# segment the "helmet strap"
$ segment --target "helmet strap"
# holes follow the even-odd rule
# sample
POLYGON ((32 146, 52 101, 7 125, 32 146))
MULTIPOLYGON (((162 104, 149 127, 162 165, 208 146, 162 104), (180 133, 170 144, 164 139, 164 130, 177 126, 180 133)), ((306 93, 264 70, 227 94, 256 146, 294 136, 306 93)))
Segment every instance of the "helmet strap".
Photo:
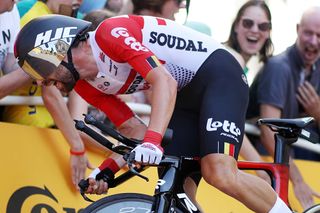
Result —
POLYGON ((72 75, 76 83, 79 79, 79 77, 80 77, 78 72, 74 66, 72 58, 71 48, 70 47, 67 53, 68 61, 68 63, 64 61, 61 62, 61 66, 62 65, 71 72, 72 75))

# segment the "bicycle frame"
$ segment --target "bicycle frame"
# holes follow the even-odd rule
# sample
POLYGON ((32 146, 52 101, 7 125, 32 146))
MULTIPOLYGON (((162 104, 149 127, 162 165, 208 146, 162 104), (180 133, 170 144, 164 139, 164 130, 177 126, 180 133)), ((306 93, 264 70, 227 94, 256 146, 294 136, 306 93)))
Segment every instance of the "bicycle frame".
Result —
POLYGON ((178 173, 180 167, 184 160, 196 160, 192 158, 187 158, 181 157, 180 159, 176 157, 167 157, 161 162, 160 166, 164 166, 165 170, 161 175, 157 183, 156 189, 154 194, 155 200, 152 209, 155 212, 168 212, 172 206, 172 202, 177 201, 174 205, 184 212, 197 213, 201 213, 197 208, 187 196, 183 188, 183 183, 184 177, 180 176, 179 171, 178 173))
MULTIPOLYGON (((176 206, 184 212, 197 213, 201 213, 187 196, 183 188, 184 177, 179 173, 182 163, 187 160, 197 161, 199 158, 182 157, 180 158, 172 156, 166 156, 161 162, 158 167, 163 167, 164 169, 158 180, 154 195, 155 201, 152 207, 152 212, 170 212, 171 207, 176 206)), ((107 139, 87 126, 81 121, 75 120, 77 129, 84 132, 109 149, 123 155, 127 155, 125 158, 132 158, 128 154, 131 150, 131 146, 115 146, 107 139)), ((106 129, 101 123, 96 122, 94 118, 85 116, 86 123, 92 124, 101 130, 108 133, 111 136, 128 145, 135 146, 137 142, 124 137, 115 131, 110 129, 106 129)), ((116 178, 114 180, 109 186, 109 188, 113 188, 136 175, 147 180, 149 179, 139 174, 142 171, 147 167, 143 167, 138 170, 131 168, 130 170, 116 178)), ((81 192, 81 193, 85 200, 93 202, 81 192)), ((127 163, 130 167, 131 163, 127 163)))
POLYGON ((273 188, 282 200, 289 206, 290 206, 288 199, 289 179, 289 158, 290 148, 291 144, 298 140, 298 135, 295 137, 286 138, 279 133, 276 133, 274 139, 275 137, 275 148, 274 163, 260 162, 238 161, 238 168, 245 170, 262 170, 266 171, 269 175, 271 179, 271 184, 273 188))
POLYGON ((269 175, 271 179, 271 184, 273 188, 282 200, 289 206, 288 197, 288 190, 289 170, 289 166, 287 165, 277 163, 257 162, 242 161, 238 161, 238 168, 242 170, 262 170, 266 171, 269 175))
MULTIPOLYGON (((305 126, 312 122, 313 118, 306 118, 304 119, 260 119, 260 124, 265 124, 275 131, 275 146, 274 161, 273 163, 261 162, 238 161, 238 168, 244 170, 263 170, 267 172, 271 178, 271 183, 273 188, 283 201, 289 206, 288 197, 289 169, 289 159, 290 147, 292 143, 296 142, 299 136, 304 136, 308 139, 311 139, 309 134, 304 135, 302 131, 305 126)), ((176 206, 184 212, 196 213, 200 212, 197 208, 187 196, 183 188, 183 184, 184 178, 181 174, 181 166, 184 160, 198 160, 198 158, 166 156, 161 162, 159 167, 164 167, 164 172, 160 175, 154 195, 155 201, 153 202, 152 211, 160 213, 171 212, 171 208, 176 206)), ((94 118, 90 120, 86 117, 85 119, 86 123, 92 124, 104 132, 109 132, 109 135, 127 145, 127 146, 120 145, 115 147, 112 143, 93 130, 88 127, 82 122, 76 120, 76 128, 86 133, 103 145, 111 150, 123 155, 130 153, 130 155, 126 158, 130 160, 132 152, 130 152, 132 149, 138 142, 124 137, 115 131, 106 129, 101 123, 96 122, 94 118)), ((139 176, 147 180, 147 178, 139 174, 146 167, 144 167, 138 171, 131 168, 129 172, 123 174, 115 179, 114 183, 108 186, 113 187, 121 183, 135 175, 139 176)), ((129 167, 133 164, 128 161, 129 167)), ((85 199, 87 198, 83 195, 85 199)))

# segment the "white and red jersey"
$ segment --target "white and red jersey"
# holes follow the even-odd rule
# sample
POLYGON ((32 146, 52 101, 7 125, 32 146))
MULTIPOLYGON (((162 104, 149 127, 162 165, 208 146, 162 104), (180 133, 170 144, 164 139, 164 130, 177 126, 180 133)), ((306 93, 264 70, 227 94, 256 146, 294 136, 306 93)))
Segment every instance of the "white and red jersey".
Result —
MULTIPOLYGON (((98 75, 95 79, 86 81, 82 80, 77 83, 76 90, 91 104, 95 105, 93 101, 100 102, 103 95, 129 94, 141 90, 145 90, 151 87, 144 79, 149 71, 158 66, 164 65, 173 77, 178 82, 178 91, 190 82, 202 64, 214 50, 225 48, 221 44, 205 34, 196 31, 172 21, 160 18, 145 16, 119 16, 103 21, 95 31, 90 33, 90 43, 99 71, 98 75), (97 96, 95 99, 93 93, 97 96)), ((110 111, 113 107, 104 105, 111 103, 116 106, 118 101, 109 101, 115 97, 108 97, 108 103, 101 103, 104 107, 108 107, 104 111, 110 111)), ((118 125, 120 121, 112 120, 118 125)))

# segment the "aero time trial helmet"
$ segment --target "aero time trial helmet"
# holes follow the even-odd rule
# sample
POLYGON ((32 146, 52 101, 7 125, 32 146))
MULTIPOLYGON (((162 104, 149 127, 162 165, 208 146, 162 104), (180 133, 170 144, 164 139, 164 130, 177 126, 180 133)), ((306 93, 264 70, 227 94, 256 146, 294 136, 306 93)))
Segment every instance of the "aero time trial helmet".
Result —
POLYGON ((17 37, 15 43, 15 55, 21 68, 33 78, 39 80, 43 80, 56 70, 60 63, 69 69, 72 72, 73 76, 78 75, 72 63, 71 46, 79 41, 87 38, 86 30, 90 27, 91 23, 83 20, 61 15, 46 15, 34 19, 29 22, 22 28, 17 37), (66 55, 68 55, 68 63, 65 62, 61 63, 66 55))

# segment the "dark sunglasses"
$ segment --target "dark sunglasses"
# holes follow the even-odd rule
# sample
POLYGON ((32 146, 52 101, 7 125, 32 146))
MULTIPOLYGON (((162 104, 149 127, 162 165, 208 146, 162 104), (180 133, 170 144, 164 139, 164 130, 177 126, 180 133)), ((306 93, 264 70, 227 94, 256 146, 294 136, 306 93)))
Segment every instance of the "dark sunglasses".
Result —
POLYGON ((184 0, 175 0, 176 3, 179 7, 183 1, 184 0))
MULTIPOLYGON (((271 30, 271 23, 269 22, 262 22, 264 23, 257 24, 259 30, 263 32, 265 32, 271 30)), ((255 23, 252 19, 249 19, 246 18, 242 19, 242 26, 247 29, 251 29, 255 23)))

